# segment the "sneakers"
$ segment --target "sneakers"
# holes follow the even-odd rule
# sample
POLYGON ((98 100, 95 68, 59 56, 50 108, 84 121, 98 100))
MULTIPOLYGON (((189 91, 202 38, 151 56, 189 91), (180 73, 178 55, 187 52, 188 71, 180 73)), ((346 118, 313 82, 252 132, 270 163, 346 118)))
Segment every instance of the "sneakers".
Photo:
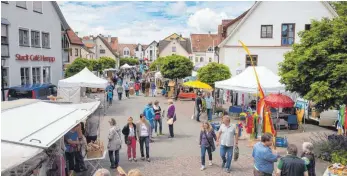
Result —
POLYGON ((145 157, 141 157, 141 160, 144 161, 145 159, 145 157))
POLYGON ((131 158, 128 159, 130 163, 131 162, 134 160, 131 158))
POLYGON ((165 135, 163 133, 159 133, 159 135, 165 135))
POLYGON ((209 161, 209 166, 212 166, 213 165, 212 161, 209 161))
POLYGON ((229 173, 231 172, 231 170, 227 168, 226 169, 225 167, 224 172, 229 173))
POLYGON ((205 166, 202 165, 200 169, 201 171, 205 170, 205 166))
POLYGON ((223 161, 222 165, 222 169, 223 167, 224 169, 226 162, 223 161))
POLYGON ((132 161, 137 162, 137 159, 135 158, 132 159, 134 160, 132 161))
POLYGON ((147 162, 150 162, 150 158, 147 158, 147 162))

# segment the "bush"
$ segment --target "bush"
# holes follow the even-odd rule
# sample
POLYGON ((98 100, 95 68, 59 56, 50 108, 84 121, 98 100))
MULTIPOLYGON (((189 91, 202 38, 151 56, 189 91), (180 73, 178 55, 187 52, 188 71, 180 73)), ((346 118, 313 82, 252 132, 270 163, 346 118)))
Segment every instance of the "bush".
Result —
POLYGON ((334 135, 328 135, 324 133, 313 133, 313 136, 311 137, 310 138, 314 147, 314 152, 316 156, 317 157, 323 160, 335 163, 340 163, 346 165, 347 163, 347 136, 338 135, 332 134, 334 135))
POLYGON ((138 59, 134 58, 120 58, 120 66, 125 65, 123 64, 127 64, 133 66, 139 64, 139 63, 138 59))

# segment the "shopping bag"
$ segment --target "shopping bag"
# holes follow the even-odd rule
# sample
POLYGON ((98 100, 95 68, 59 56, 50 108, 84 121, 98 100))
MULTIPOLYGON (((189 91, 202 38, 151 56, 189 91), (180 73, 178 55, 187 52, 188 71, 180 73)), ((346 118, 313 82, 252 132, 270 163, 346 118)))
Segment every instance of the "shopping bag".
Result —
POLYGON ((170 125, 174 124, 173 123, 173 118, 171 118, 167 120, 167 124, 170 125))
POLYGON ((234 151, 234 161, 237 161, 239 157, 239 150, 238 146, 235 146, 234 151))

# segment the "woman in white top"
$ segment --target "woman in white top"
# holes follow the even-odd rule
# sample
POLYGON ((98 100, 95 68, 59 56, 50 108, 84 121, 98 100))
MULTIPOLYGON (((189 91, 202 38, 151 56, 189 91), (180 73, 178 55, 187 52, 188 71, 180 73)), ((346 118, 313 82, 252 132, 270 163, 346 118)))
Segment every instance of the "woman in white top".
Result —
POLYGON ((137 126, 136 130, 137 138, 139 139, 140 147, 141 156, 141 160, 145 160, 144 152, 143 148, 145 143, 146 149, 146 159, 149 163, 150 162, 149 155, 149 141, 150 141, 149 137, 151 133, 151 127, 149 123, 146 119, 146 118, 142 113, 140 116, 140 121, 135 125, 137 126))
POLYGON ((136 126, 133 122, 133 118, 129 116, 127 125, 124 126, 122 132, 125 138, 125 143, 127 144, 127 148, 128 160, 131 162, 133 159, 136 163, 137 162, 136 155, 136 139, 137 141, 136 132, 136 126))

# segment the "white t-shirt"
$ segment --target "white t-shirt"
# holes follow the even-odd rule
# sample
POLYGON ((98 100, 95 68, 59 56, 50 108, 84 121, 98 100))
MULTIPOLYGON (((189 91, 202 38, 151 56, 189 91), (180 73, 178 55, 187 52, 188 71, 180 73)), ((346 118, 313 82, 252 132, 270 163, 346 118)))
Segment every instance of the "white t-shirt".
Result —
POLYGON ((135 136, 135 134, 134 127, 130 128, 132 127, 129 127, 129 132, 130 130, 129 135, 129 136, 133 136, 131 137, 135 136))
POLYGON ((147 128, 145 124, 141 124, 141 136, 149 136, 147 128))
POLYGON ((221 145, 228 146, 228 147, 233 146, 234 146, 234 139, 236 130, 236 126, 231 124, 228 126, 227 126, 224 124, 223 123, 220 127, 219 132, 223 132, 221 134, 221 145))

